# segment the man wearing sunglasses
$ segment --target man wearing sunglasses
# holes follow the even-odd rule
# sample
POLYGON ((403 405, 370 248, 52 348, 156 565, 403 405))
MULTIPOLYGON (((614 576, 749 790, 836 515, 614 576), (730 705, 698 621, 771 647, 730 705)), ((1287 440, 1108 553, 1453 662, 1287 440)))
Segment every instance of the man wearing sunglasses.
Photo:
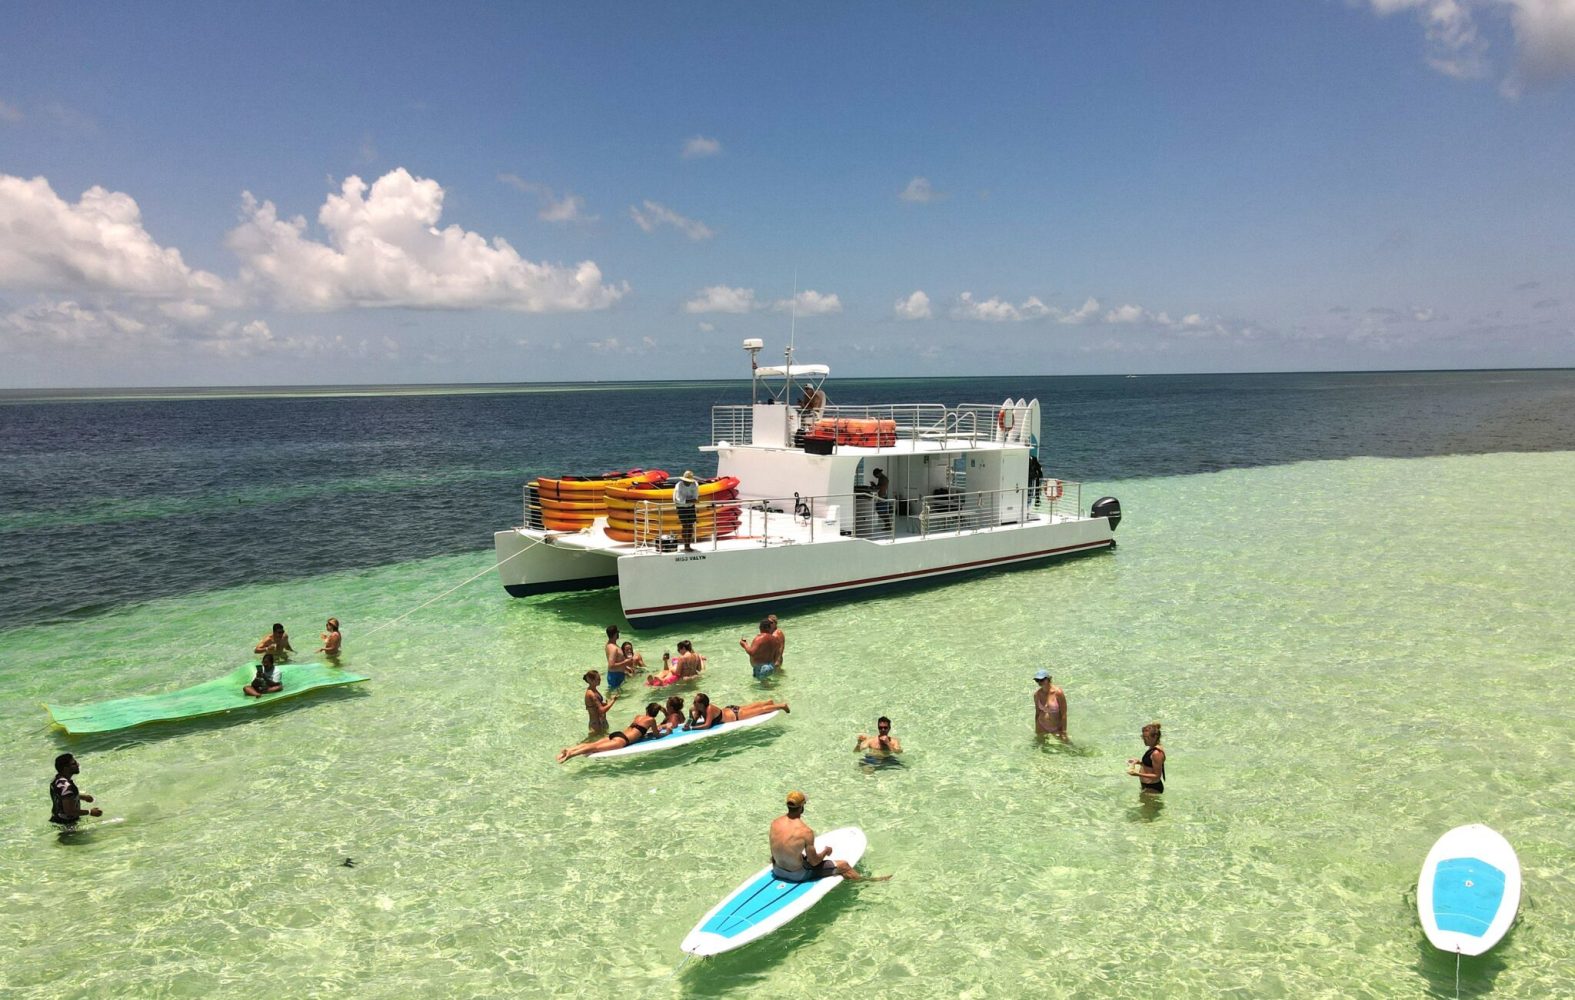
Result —
POLYGON ((880 763, 903 751, 899 740, 891 734, 892 723, 889 718, 882 716, 877 720, 877 735, 872 737, 865 733, 858 734, 855 750, 866 753, 866 763, 880 763))

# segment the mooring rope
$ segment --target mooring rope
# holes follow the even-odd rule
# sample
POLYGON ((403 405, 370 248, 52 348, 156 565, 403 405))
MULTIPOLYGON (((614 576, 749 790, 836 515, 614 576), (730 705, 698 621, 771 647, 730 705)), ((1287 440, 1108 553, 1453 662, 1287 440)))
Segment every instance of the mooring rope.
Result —
POLYGON ((420 610, 444 598, 479 578, 493 572, 507 562, 525 553, 546 539, 534 539, 518 551, 471 576, 440 594, 414 607, 393 619, 370 629, 360 635, 369 636, 394 625, 420 610))

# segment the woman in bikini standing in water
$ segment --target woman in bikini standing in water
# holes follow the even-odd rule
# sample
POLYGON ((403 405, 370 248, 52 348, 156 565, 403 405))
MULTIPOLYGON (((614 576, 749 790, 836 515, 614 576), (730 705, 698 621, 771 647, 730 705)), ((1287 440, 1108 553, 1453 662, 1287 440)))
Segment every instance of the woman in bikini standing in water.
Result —
POLYGON ((584 694, 584 704, 589 717, 589 736, 596 737, 606 734, 608 727, 606 712, 619 699, 616 692, 610 699, 603 697, 598 688, 602 677, 598 671, 590 670, 581 678, 588 686, 584 694))
POLYGON ((1128 774, 1139 778, 1141 792, 1158 794, 1164 792, 1165 762, 1166 753, 1160 745, 1161 733, 1161 726, 1159 722, 1154 722, 1142 727, 1141 736, 1147 749, 1141 759, 1128 759, 1128 774))
POLYGON ((663 711, 661 703, 652 702, 647 705, 643 713, 637 714, 628 726, 621 730, 613 733, 604 739, 587 741, 572 747, 564 748, 557 756, 557 762, 561 763, 573 757, 618 749, 640 741, 658 728, 656 718, 663 711))

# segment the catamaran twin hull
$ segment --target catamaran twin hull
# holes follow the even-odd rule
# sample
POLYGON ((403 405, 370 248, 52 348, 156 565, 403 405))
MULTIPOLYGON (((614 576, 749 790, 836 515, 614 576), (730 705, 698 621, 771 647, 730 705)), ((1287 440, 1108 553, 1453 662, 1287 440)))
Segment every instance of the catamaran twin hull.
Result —
POLYGON ((1109 518, 1082 517, 998 527, 992 530, 883 541, 849 538, 767 545, 746 538, 703 545, 692 553, 612 545, 594 532, 564 536, 523 527, 495 533, 495 546, 503 586, 515 597, 617 585, 624 615, 635 627, 651 627, 688 617, 757 607, 766 610, 800 602, 952 579, 959 575, 1019 567, 1059 557, 1104 550, 1114 545, 1109 518))

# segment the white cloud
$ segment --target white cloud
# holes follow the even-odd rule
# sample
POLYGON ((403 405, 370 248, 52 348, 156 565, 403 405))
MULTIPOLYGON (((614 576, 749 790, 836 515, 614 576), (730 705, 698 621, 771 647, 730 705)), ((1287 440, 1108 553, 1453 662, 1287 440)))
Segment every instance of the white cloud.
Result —
POLYGON ((119 345, 140 345, 168 342, 166 333, 129 314, 111 309, 86 307, 73 300, 54 301, 44 300, 0 316, 0 342, 11 348, 45 347, 95 347, 119 345))
POLYGON ((20 109, 4 101, 0 101, 0 122, 12 124, 18 123, 22 121, 24 116, 20 109))
POLYGON ((140 298, 215 302, 225 294, 225 284, 218 276, 186 266, 178 249, 161 247, 143 227, 139 206, 129 195, 95 186, 88 189, 74 205, 60 198, 43 176, 29 180, 0 173, 0 286, 20 289, 64 292, 71 294, 113 293, 140 298))
POLYGON ((930 300, 926 293, 921 290, 917 290, 906 299, 897 301, 894 306, 894 313, 898 319, 909 320, 922 320, 932 318, 932 310, 930 300))
POLYGON ((824 295, 814 290, 799 291, 792 299, 779 299, 772 305, 777 312, 792 312, 801 317, 842 313, 842 305, 837 294, 824 295))
POLYGON ((1063 314, 1057 317, 1058 322, 1065 324, 1078 325, 1089 322, 1097 317, 1101 308, 1099 301, 1089 296, 1079 308, 1068 313, 1063 314))
POLYGON ((952 312, 953 318, 993 322, 1014 322, 1023 319, 1021 310, 996 296, 980 302, 975 300, 971 292, 963 292, 952 312))
POLYGON ((631 218, 645 233, 651 233, 659 226, 670 225, 682 232, 691 240, 698 241, 712 238, 716 233, 700 221, 687 218, 661 204, 646 199, 643 203, 644 211, 632 205, 629 210, 631 218))
POLYGON ((1511 19, 1517 42, 1522 72, 1532 80, 1546 81, 1575 72, 1575 3, 1570 0, 1516 0, 1512 5, 1511 19))
POLYGON ((109 357, 146 359, 150 353, 199 352, 224 357, 252 357, 266 354, 313 355, 335 351, 364 357, 370 352, 366 340, 353 345, 342 337, 297 336, 276 337, 264 320, 230 321, 215 326, 205 323, 207 313, 182 314, 163 305, 137 301, 122 307, 86 305, 74 300, 45 300, 0 316, 0 346, 17 351, 35 350, 58 354, 63 351, 89 351, 98 359, 109 357))
POLYGON ((716 331, 716 325, 706 321, 702 321, 697 324, 697 331, 703 333, 710 333, 716 331))
POLYGON ((537 216, 542 221, 561 223, 588 223, 598 221, 600 216, 586 214, 584 198, 566 191, 560 198, 549 185, 524 179, 513 173, 501 173, 497 175, 499 181, 508 184, 525 193, 535 195, 541 203, 537 216))
POLYGON ((1460 79, 1480 78, 1494 74, 1489 41, 1483 30, 1483 19, 1506 19, 1512 28, 1517 52, 1517 69, 1502 80, 1501 89, 1508 97, 1518 94, 1525 81, 1546 82, 1575 72, 1575 0, 1367 0, 1368 6, 1382 17, 1404 11, 1413 13, 1425 31, 1428 64, 1441 73, 1460 79))
POLYGON ((758 308, 753 289, 727 287, 718 285, 702 289, 695 298, 684 304, 684 310, 690 314, 715 313, 744 314, 758 308))
POLYGON ((722 148, 720 141, 714 138, 697 135, 686 140, 681 153, 682 159, 693 159, 709 157, 717 155, 721 152, 722 148))
POLYGON ((1059 317, 1060 313, 1048 307, 1039 299, 1031 296, 1017 306, 998 297, 994 297, 981 301, 975 299, 971 292, 963 292, 951 312, 952 318, 989 322, 1017 322, 1048 317, 1059 317))
POLYGON ((944 199, 946 195, 933 189, 929 180, 921 176, 915 176, 908 184, 904 190, 899 193, 898 197, 902 200, 914 203, 928 203, 938 200, 944 199))
POLYGON ((458 226, 437 229, 445 191, 436 181, 414 177, 401 166, 368 185, 358 176, 344 180, 339 194, 330 194, 316 216, 329 241, 322 244, 306 237, 305 218, 281 219, 272 201, 258 202, 249 191, 243 195, 243 223, 229 234, 227 244, 242 259, 242 279, 247 286, 286 307, 323 310, 352 306, 450 309, 497 308, 531 312, 584 311, 609 307, 628 292, 628 285, 603 285, 601 270, 590 260, 571 267, 526 261, 502 237, 489 241, 458 226))
POLYGON ((1127 304, 1110 310, 1105 316, 1105 322, 1113 324, 1133 324, 1154 319, 1144 309, 1135 305, 1127 304))

